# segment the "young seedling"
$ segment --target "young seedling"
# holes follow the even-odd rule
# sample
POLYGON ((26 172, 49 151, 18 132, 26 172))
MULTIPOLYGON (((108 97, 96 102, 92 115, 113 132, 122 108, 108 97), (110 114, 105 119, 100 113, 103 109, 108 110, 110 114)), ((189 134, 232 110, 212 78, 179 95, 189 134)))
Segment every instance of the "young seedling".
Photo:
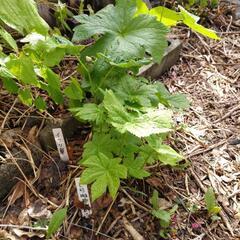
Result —
POLYGON ((51 237, 54 233, 55 234, 62 224, 64 220, 67 215, 67 208, 64 208, 60 209, 55 212, 54 213, 49 223, 47 234, 47 238, 51 237))
POLYGON ((218 215, 221 210, 221 207, 219 207, 216 201, 215 195, 213 190, 214 189, 210 187, 205 194, 204 197, 205 202, 208 213, 212 220, 214 221, 219 219, 218 215))
POLYGON ((170 230, 169 225, 170 227, 171 222, 171 218, 172 216, 176 211, 178 207, 178 205, 174 205, 171 209, 167 211, 162 209, 160 205, 159 207, 159 200, 158 191, 154 190, 153 193, 153 194, 150 200, 151 203, 153 208, 151 212, 153 216, 160 220, 159 221, 161 228, 159 235, 164 238, 168 237, 170 230))

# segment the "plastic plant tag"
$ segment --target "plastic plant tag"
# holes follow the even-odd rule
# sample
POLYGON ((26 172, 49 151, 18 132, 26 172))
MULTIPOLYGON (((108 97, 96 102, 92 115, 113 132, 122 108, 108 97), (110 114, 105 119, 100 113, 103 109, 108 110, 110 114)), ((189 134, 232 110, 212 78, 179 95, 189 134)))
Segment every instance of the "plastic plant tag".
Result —
POLYGON ((66 145, 64 138, 63 133, 61 128, 56 128, 52 129, 53 134, 56 144, 59 154, 61 160, 66 162, 69 161, 69 158, 67 150, 66 145))
POLYGON ((78 196, 80 203, 81 201, 84 205, 84 208, 81 209, 82 216, 86 218, 89 218, 92 213, 91 206, 91 204, 88 190, 87 185, 81 185, 80 182, 80 178, 75 178, 75 182, 78 196))

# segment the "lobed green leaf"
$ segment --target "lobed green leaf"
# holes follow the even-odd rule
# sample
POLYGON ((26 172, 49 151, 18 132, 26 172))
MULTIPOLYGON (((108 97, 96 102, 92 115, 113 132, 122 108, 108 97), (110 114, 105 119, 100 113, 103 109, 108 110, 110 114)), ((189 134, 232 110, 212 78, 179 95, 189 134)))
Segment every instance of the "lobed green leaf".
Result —
POLYGON ((100 152, 97 156, 93 156, 86 159, 82 164, 87 167, 81 176, 81 184, 88 184, 93 183, 91 190, 92 192, 92 200, 95 200, 103 194, 108 187, 111 196, 114 198, 120 185, 120 179, 123 179, 127 177, 127 168, 120 164, 120 159, 116 158, 110 158, 100 152))
POLYGON ((144 56, 145 52, 147 52, 153 56, 154 60, 160 62, 165 49, 167 45, 166 36, 168 31, 167 28, 153 17, 149 15, 143 15, 135 17, 136 7, 134 0, 118 0, 116 6, 110 5, 101 10, 92 16, 82 15, 77 16, 74 18, 82 24, 77 26, 74 33, 73 41, 79 41, 90 38, 91 36, 103 34, 103 37, 100 37, 94 45, 82 53, 85 55, 92 56, 100 52, 105 54, 106 53, 113 58, 119 58, 120 55, 122 59, 127 59, 140 58, 144 56))

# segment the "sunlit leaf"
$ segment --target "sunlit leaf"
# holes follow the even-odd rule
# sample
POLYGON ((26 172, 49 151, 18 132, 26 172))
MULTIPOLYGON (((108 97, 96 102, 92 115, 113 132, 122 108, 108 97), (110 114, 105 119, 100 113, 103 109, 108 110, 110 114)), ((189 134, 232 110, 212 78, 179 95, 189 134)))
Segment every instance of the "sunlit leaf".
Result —
POLYGON ((46 22, 42 19, 38 13, 36 2, 33 0, 8 0, 4 1, 5 0, 1 1, 0 14, 0 18, 4 23, 23 34, 26 34, 35 31, 41 34, 46 35, 49 29, 49 27, 46 22))
POLYGON ((31 106, 32 104, 32 95, 30 90, 28 89, 22 89, 18 91, 18 97, 22 103, 28 106, 31 106))
POLYGON ((181 14, 182 14, 183 18, 183 23, 190 27, 192 30, 197 32, 203 35, 213 39, 219 40, 221 38, 217 36, 216 32, 210 29, 208 29, 197 23, 195 18, 194 18, 192 14, 191 14, 186 10, 183 7, 179 6, 181 14))
POLYGON ((204 196, 205 201, 207 209, 209 213, 209 214, 214 215, 218 214, 221 210, 221 208, 217 205, 214 191, 213 192, 213 188, 208 188, 208 189, 204 196))
POLYGON ((4 28, 0 27, 0 35, 5 41, 13 50, 17 52, 18 50, 18 48, 16 42, 13 37, 12 37, 10 33, 7 32, 4 28))
POLYGON ((23 83, 25 84, 29 84, 35 86, 39 86, 39 82, 38 81, 37 76, 34 70, 34 66, 32 61, 29 57, 22 54, 18 57, 14 56, 10 57, 6 63, 6 66, 9 71, 19 80, 23 83))
POLYGON ((67 214, 67 208, 62 208, 64 209, 60 209, 55 212, 52 217, 49 224, 47 234, 47 238, 48 238, 55 233, 56 233, 58 229, 59 229, 63 222, 67 214))
POLYGON ((0 77, 5 78, 15 78, 15 77, 6 67, 2 66, 0 66, 0 77))
POLYGON ((71 83, 65 88, 64 92, 67 97, 74 100, 80 100, 80 102, 83 98, 83 90, 82 90, 80 85, 78 81, 76 80, 78 79, 72 79, 71 83))
MULTIPOLYGON (((149 10, 148 9, 145 3, 141 0, 137 0, 136 5, 137 5, 137 9, 136 16, 141 15, 143 14, 155 16, 160 22, 167 26, 174 26, 179 23, 183 22, 185 24, 194 31, 195 31, 203 35, 216 40, 221 39, 217 36, 216 32, 210 29, 206 28, 201 25, 196 22, 198 22, 200 18, 194 14, 190 13, 185 9, 183 7, 179 6, 180 12, 177 12, 173 10, 167 8, 163 6, 154 7, 149 10)), ((206 1, 201 1, 201 4, 206 5, 206 1)))
POLYGON ((140 138, 149 136, 153 134, 163 133, 170 132, 172 127, 171 122, 172 122, 171 117, 171 111, 165 109, 159 108, 147 108, 143 113, 135 114, 137 115, 127 112, 127 111, 111 90, 106 92, 104 99, 104 106, 108 112, 109 120, 110 122, 119 132, 124 133, 127 131, 135 135, 140 138))
POLYGON ((154 146, 150 146, 156 151, 158 160, 162 162, 163 164, 167 164, 173 166, 178 165, 176 164, 180 163, 178 162, 184 158, 173 149, 170 146, 166 145, 162 145, 162 144, 157 147, 154 146))
POLYGON ((174 26, 179 22, 182 20, 182 15, 177 12, 162 6, 160 6, 150 9, 149 14, 150 14, 157 17, 157 20, 163 23, 164 25, 169 26, 174 26))
POLYGON ((93 201, 102 195, 107 188, 108 188, 111 196, 114 198, 120 185, 120 179, 123 179, 127 177, 127 168, 120 163, 120 159, 114 158, 110 159, 105 155, 99 152, 99 155, 90 157, 83 162, 83 165, 87 167, 81 176, 81 184, 88 184, 93 183, 91 190, 92 190, 92 199, 93 201))
POLYGON ((91 47, 86 49, 83 53, 89 56, 95 55, 100 52, 105 53, 116 59, 130 59, 143 57, 147 51, 158 63, 161 59, 167 44, 166 40, 167 28, 153 17, 149 15, 143 15, 135 16, 136 9, 135 0, 118 0, 115 6, 109 5, 92 16, 84 15, 79 15, 74 18, 82 24, 75 28, 75 32, 73 38, 74 41, 81 41, 97 34, 102 34, 103 36, 91 47))
POLYGON ((136 0, 137 11, 136 11, 135 15, 137 16, 141 14, 148 14, 149 12, 149 10, 146 4, 143 0, 136 0))

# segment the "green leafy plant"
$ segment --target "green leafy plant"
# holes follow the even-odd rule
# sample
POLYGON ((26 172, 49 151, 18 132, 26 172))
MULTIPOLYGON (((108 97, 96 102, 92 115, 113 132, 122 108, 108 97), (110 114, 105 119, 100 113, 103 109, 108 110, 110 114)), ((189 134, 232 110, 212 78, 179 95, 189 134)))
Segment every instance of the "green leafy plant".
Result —
MULTIPOLYGON (((76 87, 80 84, 74 80, 63 92, 61 88, 61 80, 58 74, 53 71, 52 68, 59 65, 63 58, 67 55, 73 55, 77 56, 85 46, 75 45, 70 41, 63 37, 54 33, 49 33, 50 28, 47 24, 39 15, 37 10, 36 3, 32 0, 10 0, 3 3, 0 10, 0 19, 4 24, 9 26, 17 31, 21 34, 26 36, 20 40, 23 46, 20 52, 15 40, 3 27, 0 27, 0 35, 4 43, 5 43, 15 51, 7 56, 1 51, 0 60, 0 75, 4 86, 10 93, 17 94, 20 100, 25 104, 29 106, 34 105, 41 110, 46 110, 46 103, 40 94, 36 94, 36 89, 45 90, 56 104, 62 104, 65 96, 66 96, 70 99, 74 98, 76 101, 76 94, 79 94, 79 90, 75 92, 75 96, 71 95, 70 90, 74 84, 74 90, 80 89, 76 87)), ((81 99, 80 94, 78 98, 79 102, 81 99)))
POLYGON ((90 183, 94 182, 92 185, 92 199, 96 199, 102 195, 107 189, 107 186, 109 191, 112 196, 115 196, 117 192, 120 185, 120 179, 128 178, 127 177, 127 169, 124 165, 120 164, 121 160, 120 158, 110 158, 102 153, 101 152, 96 156, 92 156, 86 159, 83 163, 83 165, 88 168, 83 172, 83 173, 81 177, 81 181, 86 183, 90 183))
POLYGON ((67 212, 67 208, 63 208, 58 210, 53 214, 48 226, 47 235, 46 237, 48 238, 52 236, 59 228, 62 224, 65 218, 66 218, 67 212))
POLYGON ((208 29, 197 23, 199 21, 199 17, 196 16, 190 13, 185 9, 183 7, 179 6, 180 12, 175 12, 175 11, 162 6, 160 6, 153 8, 149 10, 146 4, 141 0, 136 0, 137 2, 138 10, 136 14, 137 16, 142 14, 146 14, 154 16, 156 16, 158 20, 167 26, 174 26, 179 23, 183 23, 193 30, 203 35, 213 39, 220 39, 215 32, 215 31, 208 29))
MULTIPOLYGON (((183 157, 166 143, 166 139, 175 129, 174 122, 172 118, 174 112, 188 107, 189 103, 183 94, 170 94, 161 82, 153 82, 138 75, 140 67, 153 61, 160 62, 167 44, 168 27, 153 14, 139 14, 139 1, 131 0, 117 0, 116 6, 110 5, 93 15, 82 14, 74 18, 81 24, 74 29, 73 43, 91 39, 89 46, 84 46, 72 43, 67 39, 48 30, 44 23, 40 21, 41 27, 34 26, 33 30, 40 29, 29 33, 32 29, 26 28, 23 20, 16 29, 22 33, 28 34, 21 40, 23 46, 20 50, 7 33, 2 32, 3 39, 8 40, 8 44, 15 51, 8 55, 1 53, 0 70, 0 76, 6 89, 17 95, 22 102, 30 106, 34 104, 41 110, 46 109, 46 97, 58 104, 63 104, 64 99, 68 100, 70 110, 78 120, 84 123, 90 123, 92 127, 92 138, 84 145, 84 149, 80 164, 85 167, 81 177, 81 184, 91 184, 92 201, 96 199, 109 190, 111 197, 115 197, 122 180, 131 177, 142 179, 151 175, 146 169, 147 165, 157 162, 173 166, 177 166, 183 157), (81 81, 73 77, 68 85, 63 88, 60 76, 53 69, 57 67, 66 55, 74 55, 79 62, 77 69, 81 76, 81 81)), ((175 21, 174 15, 169 14, 170 18, 175 21)), ((30 2, 31 8, 36 6, 30 2)))
POLYGON ((157 161, 168 165, 176 166, 183 157, 169 146, 164 144, 167 135, 175 129, 172 119, 173 109, 188 107, 188 102, 183 95, 171 95, 161 83, 150 83, 147 79, 136 76, 140 67, 144 64, 149 63, 150 59, 146 57, 145 53, 149 53, 155 61, 160 61, 167 43, 166 38, 167 28, 154 17, 149 15, 136 17, 136 6, 135 1, 118 1, 115 7, 111 5, 91 16, 83 15, 75 17, 81 24, 75 28, 73 41, 81 41, 91 37, 95 38, 95 43, 82 51, 79 70, 84 78, 82 85, 84 91, 90 93, 92 98, 83 103, 81 107, 73 105, 70 109, 81 122, 90 122, 93 127, 93 139, 85 144, 81 164, 86 167, 81 178, 81 183, 86 184, 93 183, 91 189, 93 201, 108 189, 112 197, 114 197, 120 185, 120 180, 129 177, 133 177, 141 179, 150 175, 144 168, 146 164, 151 164, 157 161), (173 98, 181 100, 178 104, 173 98), (83 57, 87 56, 88 61, 83 57), (147 36, 151 36, 150 40, 147 36))
POLYGON ((167 45, 166 37, 167 29, 164 25, 159 23, 155 18, 148 16, 134 16, 136 9, 135 1, 129 1, 126 8, 126 1, 118 1, 116 6, 109 5, 102 10, 91 16, 83 15, 76 16, 75 19, 81 23, 81 25, 76 27, 73 39, 75 41, 80 41, 91 37, 96 34, 103 34, 103 36, 99 38, 93 46, 87 49, 83 54, 90 56, 97 54, 99 52, 106 54, 112 58, 110 59, 117 59, 121 58, 125 60, 136 58, 142 58, 147 51, 156 61, 160 61, 165 49, 167 45))
POLYGON ((7 25, 24 35, 30 33, 34 31, 41 34, 46 35, 48 34, 49 28, 48 24, 42 19, 38 13, 35 1, 33 0, 11 0, 7 1, 2 1, 1 3, 0 14, 0 20, 7 25))
MULTIPOLYGON (((153 82, 138 75, 140 67, 153 61, 160 62, 167 45, 168 26, 181 22, 213 38, 217 38, 214 32, 206 33, 205 29, 198 26, 196 17, 182 9, 180 13, 164 10, 164 14, 159 14, 160 8, 145 12, 146 8, 142 2, 133 0, 117 0, 116 6, 110 5, 95 14, 88 15, 82 14, 74 18, 81 24, 74 29, 73 42, 51 31, 49 27, 38 15, 35 3, 31 0, 12 0, 5 3, 0 10, 0 19, 6 24, 10 26, 25 36, 20 40, 22 47, 20 48, 13 38, 4 28, 0 28, 0 35, 13 51, 9 55, 0 50, 0 76, 4 86, 10 93, 16 94, 23 103, 29 106, 35 105, 40 110, 46 110, 46 99, 51 100, 58 104, 63 104, 66 98, 69 105, 70 110, 80 122, 92 124, 92 138, 85 144, 80 164, 85 167, 81 176, 81 184, 91 184, 91 193, 93 201, 108 191, 112 197, 115 197, 123 179, 130 177, 141 179, 151 176, 145 167, 156 162, 174 167, 184 158, 166 143, 168 137, 175 129, 175 125, 172 117, 174 112, 188 107, 189 103, 183 94, 170 94, 161 82, 153 82), (62 80, 55 70, 66 55, 74 55, 78 61, 77 71, 81 76, 81 80, 73 77, 68 85, 63 87, 62 80), (91 40, 89 46, 84 46, 77 44, 83 40, 91 40), (19 13, 16 16, 5 15, 7 11, 19 13)), ((157 206, 158 197, 155 192, 152 199, 153 209, 152 214, 159 219, 163 230, 162 237, 169 227, 171 216, 177 208, 166 211, 157 206)), ((48 230, 48 237, 55 233, 65 218, 67 209, 62 209, 53 214, 48 230)))
POLYGON ((159 207, 159 200, 158 191, 154 190, 153 193, 152 198, 151 196, 150 201, 151 203, 153 208, 151 212, 153 216, 159 219, 160 226, 163 228, 160 231, 160 236, 164 238, 167 237, 170 230, 169 227, 171 223, 171 218, 173 214, 174 214, 178 207, 178 205, 173 206, 172 209, 171 209, 167 211, 162 209, 160 205, 159 207))
POLYGON ((221 207, 219 207, 216 201, 215 195, 213 189, 214 188, 208 188, 207 192, 205 193, 204 198, 206 205, 207 210, 209 215, 211 216, 212 220, 215 220, 219 218, 217 216, 220 211, 221 211, 221 207))
POLYGON ((77 99, 81 100, 81 95, 79 94, 79 83, 74 78, 72 82, 62 93, 61 86, 61 80, 58 74, 55 73, 51 68, 58 65, 65 55, 78 55, 79 53, 84 47, 75 45, 65 38, 58 35, 46 36, 36 33, 31 33, 21 40, 24 45, 20 53, 14 53, 7 55, 2 54, 0 65, 0 77, 2 78, 4 87, 10 92, 18 95, 19 99, 25 104, 29 106, 33 104, 40 110, 44 110, 47 106, 41 96, 32 94, 32 87, 46 91, 56 104, 63 104, 64 94, 71 99, 77 99), (75 96, 71 95, 70 91, 74 84, 75 96))
POLYGON ((67 7, 66 3, 63 3, 60 1, 59 0, 57 4, 55 4, 55 15, 54 13, 57 23, 57 24, 61 29, 70 31, 71 33, 71 28, 69 26, 67 22, 67 19, 73 15, 69 9, 67 7))

